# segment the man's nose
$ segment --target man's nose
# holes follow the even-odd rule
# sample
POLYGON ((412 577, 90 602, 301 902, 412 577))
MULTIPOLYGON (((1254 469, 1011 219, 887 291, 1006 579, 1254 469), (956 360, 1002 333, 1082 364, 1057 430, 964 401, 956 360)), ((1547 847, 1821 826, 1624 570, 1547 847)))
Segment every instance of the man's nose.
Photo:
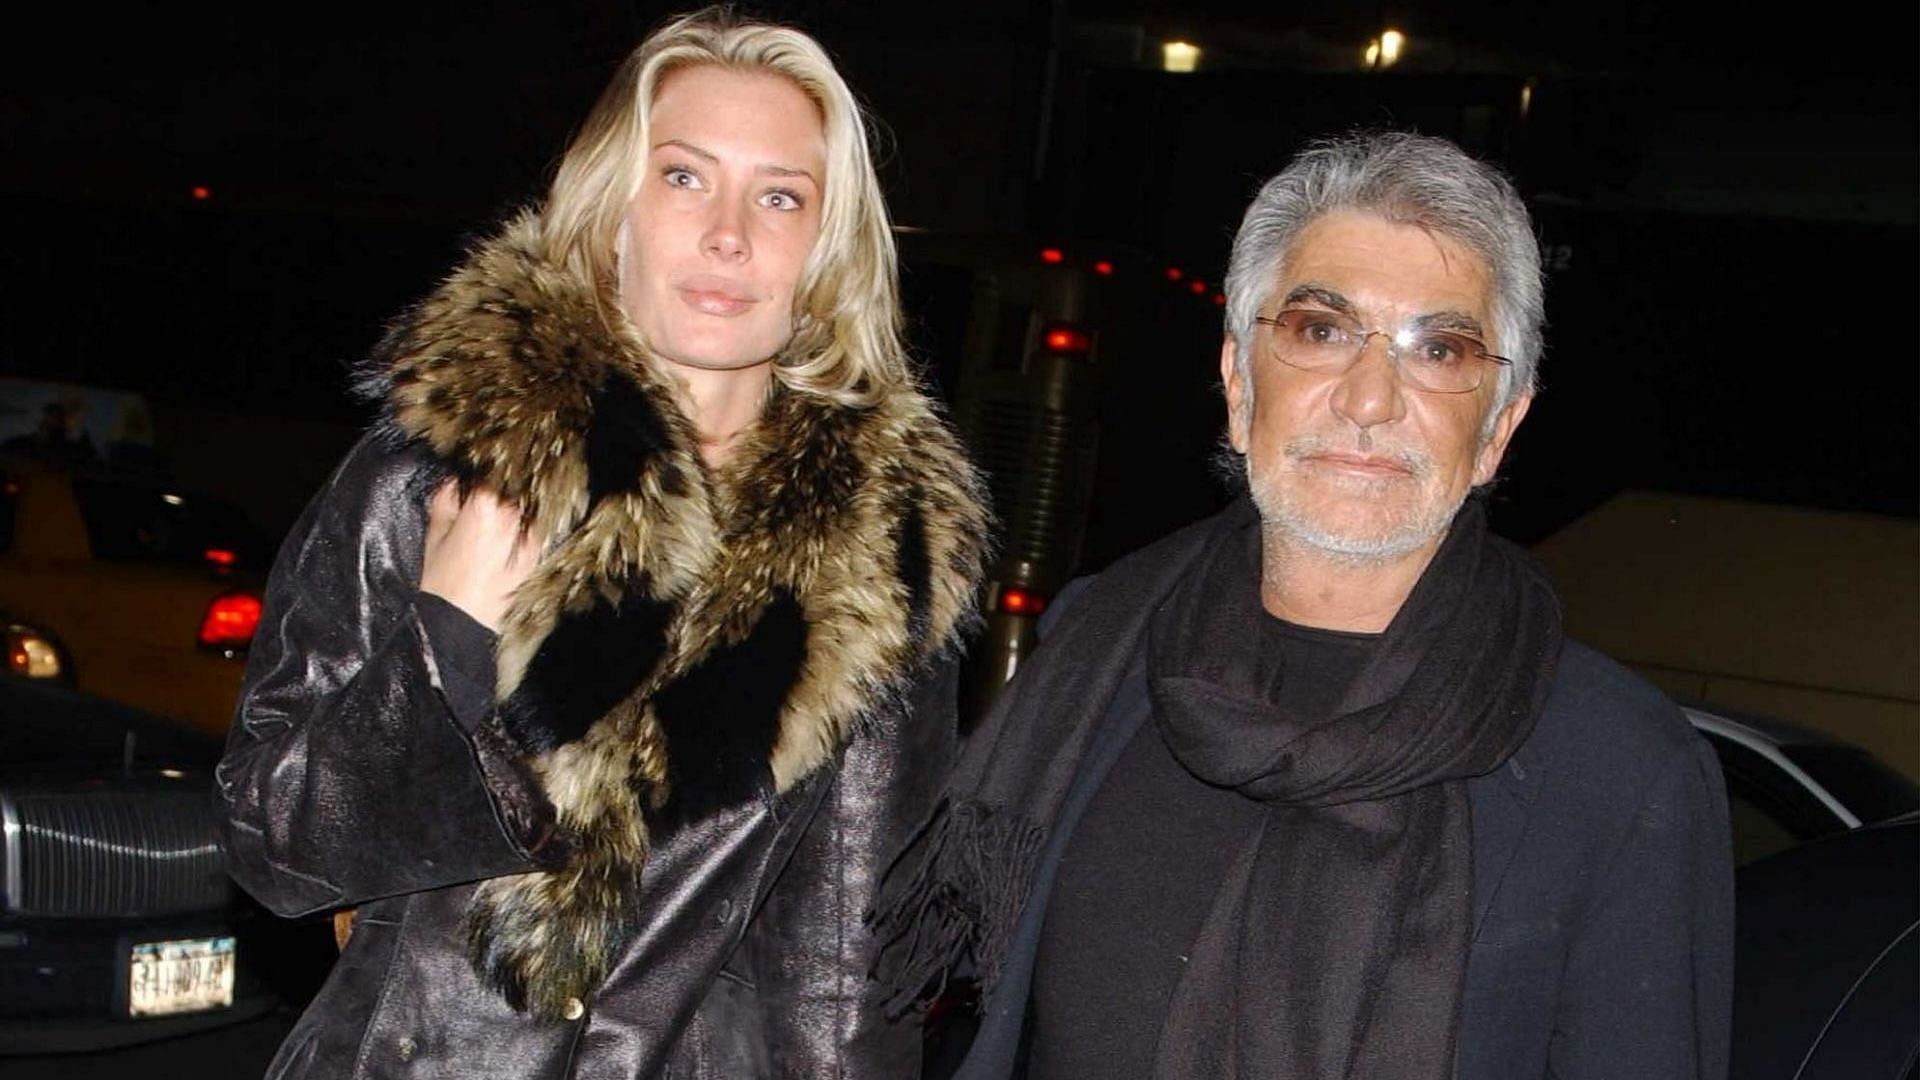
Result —
POLYGON ((1368 337, 1357 360, 1340 376, 1330 401, 1335 413, 1362 430, 1400 419, 1405 413, 1405 392, 1392 350, 1391 337, 1383 332, 1368 337))

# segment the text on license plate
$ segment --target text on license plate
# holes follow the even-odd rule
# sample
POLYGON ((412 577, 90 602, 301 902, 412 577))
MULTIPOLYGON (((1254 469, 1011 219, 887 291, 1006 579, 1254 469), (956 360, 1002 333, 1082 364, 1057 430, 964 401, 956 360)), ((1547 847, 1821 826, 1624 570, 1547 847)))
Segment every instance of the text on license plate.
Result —
POLYGON ((133 944, 130 957, 128 1005, 130 1017, 156 1016, 226 1007, 232 1004, 235 981, 236 944, 233 936, 133 944))

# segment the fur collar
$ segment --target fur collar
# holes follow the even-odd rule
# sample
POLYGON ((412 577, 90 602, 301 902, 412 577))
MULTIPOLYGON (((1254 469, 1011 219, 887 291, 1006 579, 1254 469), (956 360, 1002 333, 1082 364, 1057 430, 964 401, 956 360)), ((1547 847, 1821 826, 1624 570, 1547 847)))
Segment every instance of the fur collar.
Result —
POLYGON ((576 847, 560 869, 485 882, 467 912, 471 953, 482 974, 516 1005, 550 1016, 597 988, 630 932, 628 909, 653 836, 690 820, 787 790, 835 758, 856 724, 893 698, 972 623, 988 522, 980 484, 946 426, 920 394, 906 388, 860 410, 780 389, 724 470, 707 470, 673 392, 626 325, 608 326, 590 286, 536 254, 534 216, 524 215, 487 243, 390 333, 362 386, 385 400, 384 424, 394 438, 423 445, 464 483, 485 485, 519 504, 536 534, 551 537, 540 565, 516 596, 499 635, 497 730, 523 748, 576 847))

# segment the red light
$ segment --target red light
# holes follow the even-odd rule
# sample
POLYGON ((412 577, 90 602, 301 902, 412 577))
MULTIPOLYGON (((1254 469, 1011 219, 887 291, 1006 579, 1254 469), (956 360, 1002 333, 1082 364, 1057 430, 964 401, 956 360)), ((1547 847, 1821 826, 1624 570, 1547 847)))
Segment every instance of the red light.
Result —
POLYGON ((1015 586, 1002 589, 998 601, 998 609, 1004 613, 1016 615, 1037 616, 1043 613, 1047 602, 1041 593, 1015 586))
POLYGON ((222 567, 232 567, 237 561, 236 553, 232 550, 220 548, 208 548, 203 551, 203 556, 207 562, 222 567))
POLYGON ((1112 276, 1114 269, 1112 262, 1102 260, 1093 264, 1094 273, 1104 276, 1112 276))
POLYGON ((1063 262, 1065 257, 1064 252, 1057 248, 1045 248, 1040 252, 1040 256, 1043 262, 1050 264, 1058 264, 1063 262))
POLYGON ((1168 267, 1165 272, 1166 277, 1170 281, 1178 282, 1183 278, 1184 274, 1180 268, 1176 267, 1168 267))
POLYGON ((206 201, 211 199, 212 195, 211 189, 206 186, 194 186, 191 190, 191 194, 192 198, 198 201, 206 201))
POLYGON ((261 600, 251 593, 233 592, 216 597, 209 605, 199 631, 199 642, 204 645, 231 648, 243 648, 250 644, 261 618, 261 600))
POLYGON ((1223 294, 1216 293, 1213 297, 1213 303, 1217 306, 1224 306, 1226 302, 1226 299, 1223 294))
POLYGON ((1047 328, 1043 336, 1043 345, 1047 351, 1058 354, 1084 354, 1090 351, 1091 344, 1089 336, 1078 327, 1061 325, 1047 328))
POLYGON ((1189 283, 1189 290, 1195 295, 1201 295, 1205 294, 1207 290, 1207 286, 1205 282, 1197 279, 1189 283))

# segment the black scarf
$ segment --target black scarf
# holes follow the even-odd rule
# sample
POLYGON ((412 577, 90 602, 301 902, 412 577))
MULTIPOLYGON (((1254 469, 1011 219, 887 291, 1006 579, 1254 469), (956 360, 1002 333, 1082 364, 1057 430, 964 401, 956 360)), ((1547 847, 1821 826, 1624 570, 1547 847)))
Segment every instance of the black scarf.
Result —
POLYGON ((1147 659, 1154 718, 1174 755, 1197 777, 1267 804, 1265 820, 1240 850, 1201 928, 1162 1032, 1156 1076, 1228 1076, 1444 1078, 1451 1075, 1458 1003, 1465 972, 1471 906, 1472 836, 1465 780, 1499 766, 1525 740, 1543 703, 1560 643, 1559 607, 1550 588, 1525 557, 1490 535, 1476 502, 1462 511, 1438 553, 1338 704, 1310 713, 1290 690, 1285 653, 1262 649, 1258 529, 1244 529, 1207 553, 1149 622, 1147 659))
POLYGON ((1239 853, 1203 925, 1163 1031, 1155 1073, 1162 1076, 1443 1077, 1450 1073, 1470 921, 1471 827, 1464 781, 1501 764, 1526 737, 1544 701, 1561 645, 1560 607, 1544 575, 1524 553, 1489 534, 1478 500, 1471 500, 1332 716, 1291 715, 1283 661, 1252 649, 1251 619, 1264 618, 1258 599, 1259 518, 1244 500, 1229 511, 1116 565, 1097 580, 1001 699, 970 743, 941 808, 893 871, 875 924, 888 943, 882 969, 903 1006, 934 991, 947 968, 970 954, 990 992, 1027 895, 1036 854, 1129 662, 1144 640, 1156 717, 1176 756, 1195 774, 1270 804, 1267 820, 1239 853))

